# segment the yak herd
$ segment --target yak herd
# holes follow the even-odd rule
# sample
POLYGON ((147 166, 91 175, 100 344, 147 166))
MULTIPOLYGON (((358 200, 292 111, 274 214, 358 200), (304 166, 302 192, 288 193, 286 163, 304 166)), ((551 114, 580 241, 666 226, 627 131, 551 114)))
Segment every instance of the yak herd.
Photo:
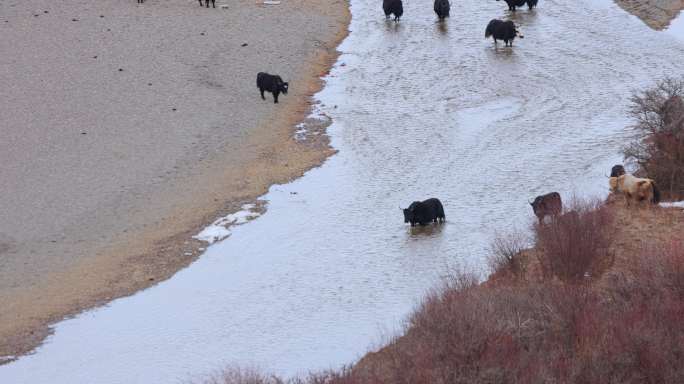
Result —
MULTIPOLYGON (((499 40, 503 40, 506 46, 512 46, 513 40, 517 37, 523 38, 524 36, 518 30, 513 21, 505 21, 497 19, 493 19, 488 24, 485 31, 485 38, 493 37, 495 44, 499 40)), ((394 21, 399 22, 404 12, 402 0, 383 0, 383 10, 387 19, 394 15, 394 21)), ((441 22, 450 15, 450 5, 449 0, 434 0, 434 11, 441 22)), ((505 0, 509 8, 509 10, 515 12, 517 7, 521 7, 527 5, 530 10, 537 6, 538 0, 505 0)))
MULTIPOLYGON (((609 178, 609 185, 611 193, 623 196, 628 207, 635 203, 658 204, 660 200, 660 193, 654 180, 647 178, 640 178, 625 172, 624 165, 614 165, 611 170, 609 178)), ((445 221, 444 209, 440 200, 433 198, 420 202, 415 200, 408 208, 403 209, 404 221, 413 227, 417 224, 423 226, 433 222, 440 223, 445 221)), ((534 215, 538 218, 539 225, 543 224, 545 217, 557 217, 562 213, 563 207, 561 197, 557 191, 537 196, 530 202, 534 215)))
MULTIPOLYGON (((516 37, 524 38, 512 20, 504 21, 497 19, 493 19, 488 24, 485 31, 485 38, 492 37, 496 45, 499 40, 503 40, 506 46, 512 46, 513 42, 516 37)), ((278 94, 287 94, 288 83, 283 81, 281 76, 260 72, 257 75, 257 87, 260 92, 261 98, 265 100, 264 92, 269 92, 273 94, 274 99, 274 103, 278 103, 278 94)), ((394 15, 394 22, 398 22, 404 13, 402 0, 383 0, 383 10, 387 19, 394 15)), ((434 0, 434 11, 440 21, 444 21, 450 14, 450 4, 449 0, 434 0)), ((505 0, 511 11, 515 11, 516 7, 520 7, 527 4, 530 10, 537 5, 538 0, 505 0)), ((205 0, 206 7, 209 7, 209 0, 205 0)), ((199 0, 201 7, 203 0, 199 0)))

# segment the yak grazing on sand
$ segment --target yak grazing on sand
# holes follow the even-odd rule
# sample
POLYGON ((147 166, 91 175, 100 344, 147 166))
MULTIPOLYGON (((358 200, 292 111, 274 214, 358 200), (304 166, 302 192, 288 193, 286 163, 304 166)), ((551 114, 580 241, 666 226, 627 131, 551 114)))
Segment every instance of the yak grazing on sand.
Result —
POLYGON ((504 21, 497 19, 493 19, 488 23, 485 33, 485 38, 492 36, 496 44, 498 40, 503 40, 506 46, 512 46, 514 40, 516 36, 522 38, 524 37, 517 29, 513 21, 504 21))
MULTIPOLYGON (((205 0, 206 5, 207 9, 209 6, 209 2, 211 1, 213 9, 214 7, 215 9, 215 0, 205 0)), ((199 0, 199 3, 201 7, 202 5, 202 0, 199 0)))
POLYGON ((397 23, 403 14, 403 5, 401 0, 383 0, 383 8, 386 18, 389 19, 390 15, 394 13, 394 21, 397 23))
POLYGON ((537 216, 540 226, 543 222, 544 217, 548 215, 555 216, 559 215, 562 210, 562 203, 560 194, 556 192, 552 192, 544 195, 537 196, 533 202, 529 202, 533 209, 534 214, 537 216))
POLYGON ((610 188, 612 192, 619 192, 624 194, 627 205, 630 205, 630 201, 634 200, 638 202, 645 201, 651 202, 653 204, 658 204, 660 201, 660 193, 655 183, 652 179, 644 178, 638 178, 629 174, 624 174, 617 177, 611 177, 609 180, 610 188))
POLYGON ((510 11, 516 11, 516 7, 521 7, 527 4, 530 10, 536 6, 537 6, 538 0, 505 0, 508 6, 510 11))
POLYGON ((257 82, 256 80, 257 87, 260 90, 261 98, 265 100, 264 91, 272 92, 274 99, 274 103, 278 103, 278 95, 282 92, 283 94, 287 94, 289 85, 288 82, 284 82, 280 76, 276 75, 271 75, 260 71, 257 75, 257 82))
POLYGON ((422 226, 432 222, 445 222, 445 216, 443 207, 440 201, 436 198, 431 198, 421 202, 415 201, 407 208, 403 210, 405 223, 410 223, 412 227, 417 223, 422 226))
POLYGON ((450 12, 450 4, 448 0, 435 0, 434 5, 434 10, 438 17, 440 21, 442 21, 446 18, 450 16, 449 14, 450 12))

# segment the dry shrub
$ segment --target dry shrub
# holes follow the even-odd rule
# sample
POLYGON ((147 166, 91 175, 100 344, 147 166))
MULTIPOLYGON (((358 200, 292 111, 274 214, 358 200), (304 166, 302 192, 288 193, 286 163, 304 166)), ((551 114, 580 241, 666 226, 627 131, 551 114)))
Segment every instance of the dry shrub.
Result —
POLYGON ((488 264, 493 274, 504 276, 510 276, 517 280, 524 280, 527 270, 527 264, 525 259, 522 254, 525 249, 529 247, 529 243, 524 235, 520 233, 515 233, 507 236, 497 236, 494 240, 491 246, 490 252, 487 259, 488 264))
POLYGON ((436 384, 461 383, 684 383, 684 325, 683 276, 684 248, 679 245, 676 251, 665 251, 648 260, 650 267, 632 274, 614 276, 616 283, 600 289, 595 285, 566 283, 556 280, 507 286, 455 284, 456 288, 433 292, 410 318, 404 336, 393 341, 370 361, 352 370, 355 383, 425 383, 436 384))
POLYGON ((230 366, 212 375, 203 381, 202 384, 283 384, 286 382, 274 375, 268 375, 255 368, 248 368, 236 366, 230 366))
POLYGON ((678 79, 669 77, 657 83, 655 87, 641 92, 635 92, 631 99, 630 113, 636 122, 634 126, 637 132, 637 138, 623 150, 626 159, 637 164, 641 173, 655 180, 657 185, 672 198, 684 198, 684 78, 678 79))
POLYGON ((537 241, 540 250, 537 254, 543 275, 548 278, 555 277, 565 281, 581 281, 589 277, 597 277, 612 264, 614 258, 610 249, 613 238, 611 225, 613 218, 610 210, 598 201, 583 200, 574 198, 571 202, 568 209, 561 215, 555 218, 548 224, 535 226, 537 241))
MULTIPOLYGON (((621 272, 612 272, 600 281, 605 284, 571 284, 556 279, 508 285, 481 285, 473 275, 462 274, 453 276, 440 288, 430 293, 407 321, 404 335, 394 339, 382 350, 371 354, 354 367, 312 375, 306 378, 288 380, 289 384, 368 384, 549 383, 684 383, 684 244, 676 242, 664 247, 648 249, 627 269, 621 272)), ((210 384, 233 384, 282 383, 278 379, 248 371, 233 371, 210 384)))
POLYGON ((455 273, 439 288, 430 293, 407 321, 404 335, 391 340, 385 348, 364 358, 355 366, 286 381, 251 370, 229 369, 205 384, 382 384, 537 383, 684 383, 684 242, 676 241, 664 246, 645 249, 625 268, 611 272, 593 284, 577 284, 558 279, 550 279, 505 285, 480 284, 475 275, 455 273))

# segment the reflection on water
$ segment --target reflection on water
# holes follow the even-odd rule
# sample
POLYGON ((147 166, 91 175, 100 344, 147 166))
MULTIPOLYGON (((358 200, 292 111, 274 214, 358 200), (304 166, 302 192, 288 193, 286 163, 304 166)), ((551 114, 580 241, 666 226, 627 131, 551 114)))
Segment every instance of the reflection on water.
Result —
POLYGON ((665 73, 682 73, 684 49, 679 41, 651 30, 610 3, 591 0, 571 2, 544 1, 533 13, 522 9, 514 16, 527 36, 511 49, 497 48, 483 35, 489 19, 511 17, 501 2, 468 0, 456 6, 445 24, 447 35, 435 24, 435 15, 425 3, 409 1, 401 23, 386 22, 375 0, 352 0, 352 33, 342 46, 343 56, 320 95, 322 112, 332 118, 331 139, 339 153, 294 183, 273 187, 266 196, 268 212, 249 223, 232 229, 231 237, 210 247, 198 262, 160 285, 59 324, 53 337, 36 354, 0 368, 1 383, 169 383, 210 371, 228 363, 255 364, 286 375, 348 363, 361 355, 382 334, 394 331, 421 296, 451 266, 481 270, 492 235, 528 226, 533 217, 527 199, 545 192, 606 194, 605 172, 620 159, 618 152, 627 140, 625 110, 631 89, 650 84, 665 73), (405 224, 398 206, 435 196, 444 203, 446 224, 412 229, 405 224))

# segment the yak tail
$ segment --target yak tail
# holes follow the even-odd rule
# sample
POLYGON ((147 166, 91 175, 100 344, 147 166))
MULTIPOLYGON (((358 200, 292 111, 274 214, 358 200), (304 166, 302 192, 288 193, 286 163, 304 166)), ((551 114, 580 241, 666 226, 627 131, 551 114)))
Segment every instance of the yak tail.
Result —
POLYGON ((652 191, 653 189, 653 195, 652 202, 653 204, 657 204, 659 203, 661 198, 659 189, 657 187, 656 183, 653 181, 651 181, 652 191))

